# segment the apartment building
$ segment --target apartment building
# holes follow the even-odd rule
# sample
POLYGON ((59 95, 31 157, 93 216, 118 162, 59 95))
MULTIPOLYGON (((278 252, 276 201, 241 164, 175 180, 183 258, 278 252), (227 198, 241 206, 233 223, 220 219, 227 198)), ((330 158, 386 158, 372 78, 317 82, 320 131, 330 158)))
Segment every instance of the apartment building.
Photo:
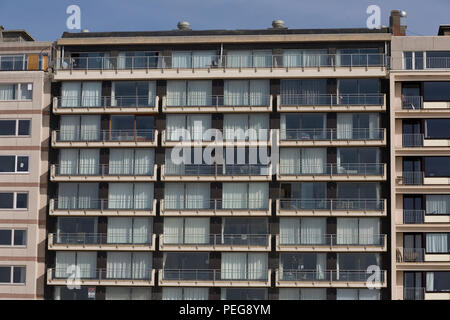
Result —
POLYGON ((47 71, 52 42, 37 42, 25 30, 6 30, 0 26, 0 198, 0 299, 44 299, 44 294, 46 221, 47 209, 47 186, 49 130, 50 80, 47 71))
POLYGON ((450 197, 449 177, 450 157, 449 140, 450 108, 450 44, 448 40, 450 33, 450 26, 441 26, 437 36, 392 37, 392 65, 390 81, 391 93, 391 138, 392 144, 391 167, 392 263, 392 299, 417 300, 450 299, 450 222, 448 205, 450 197))
POLYGON ((390 198, 389 109, 389 56, 392 33, 402 34, 398 12, 393 12, 392 27, 375 30, 361 29, 290 30, 282 21, 274 21, 271 28, 259 30, 191 30, 187 22, 178 23, 178 30, 143 32, 94 32, 66 33, 56 42, 52 89, 51 137, 46 292, 47 299, 223 299, 382 300, 391 298, 391 249, 390 198), (376 271, 376 289, 368 289, 368 270, 376 271), (204 133, 215 128, 216 137, 204 133), (263 161, 269 153, 273 161, 263 161))

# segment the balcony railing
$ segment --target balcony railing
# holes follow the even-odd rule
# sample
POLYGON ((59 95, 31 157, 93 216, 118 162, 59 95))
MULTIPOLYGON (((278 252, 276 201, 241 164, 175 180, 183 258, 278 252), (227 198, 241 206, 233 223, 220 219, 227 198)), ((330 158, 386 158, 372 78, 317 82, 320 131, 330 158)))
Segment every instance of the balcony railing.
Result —
POLYGON ((279 239, 281 245, 304 245, 308 246, 311 245, 334 246, 384 246, 385 244, 386 235, 382 234, 370 235, 361 235, 351 236, 339 234, 308 235, 303 235, 294 237, 280 234, 279 239))
POLYGON ((153 199, 146 200, 136 199, 132 199, 116 200, 104 199, 69 198, 60 200, 54 199, 50 200, 54 210, 153 210, 153 199))
POLYGON ((248 142, 254 143, 259 142, 266 142, 270 141, 271 135, 271 129, 241 129, 231 130, 212 128, 193 130, 190 131, 184 128, 177 128, 175 129, 166 129, 163 133, 163 141, 168 142, 194 142, 219 143, 248 142), (208 131, 210 130, 217 135, 214 141, 207 131, 208 131), (219 140, 217 137, 219 133, 223 140, 219 140))
POLYGON ((235 107, 252 106, 269 106, 271 103, 271 95, 268 93, 264 93, 254 92, 256 93, 240 94, 212 95, 205 95, 201 93, 184 93, 182 98, 169 95, 165 97, 165 103, 168 108, 175 107, 218 107, 231 106, 235 107))
POLYGON ((273 55, 203 55, 201 58, 197 56, 185 57, 181 60, 171 56, 123 57, 70 57, 57 59, 55 67, 59 70, 123 70, 146 69, 207 69, 222 68, 226 69, 253 68, 309 68, 332 67, 389 67, 389 58, 385 54, 379 53, 371 54, 311 54, 301 55, 297 54, 273 55))
POLYGON ((403 147, 423 147, 424 145, 424 134, 403 134, 402 137, 403 143, 403 147))
POLYGON ((385 101, 385 97, 384 94, 338 94, 340 95, 332 94, 290 94, 280 93, 280 105, 285 106, 358 106, 377 106, 384 105, 385 101))
POLYGON ((96 96, 74 97, 55 97, 56 101, 56 106, 60 108, 97 108, 104 107, 111 108, 122 107, 120 108, 129 107, 155 107, 156 96, 152 95, 141 95, 139 96, 96 96))
POLYGON ((136 176, 152 176, 154 173, 154 165, 140 165, 136 164, 132 165, 109 165, 105 164, 95 165, 79 165, 77 166, 56 164, 51 166, 52 175, 61 177, 68 176, 136 176))
POLYGON ((402 174, 402 179, 403 185, 423 185, 424 181, 424 172, 420 171, 413 171, 407 172, 409 171, 404 171, 402 174))
POLYGON ((409 57, 403 57, 403 70, 416 70, 439 69, 450 69, 450 57, 425 57, 427 58, 421 57, 422 58, 414 57, 415 58, 409 57), (412 66, 414 61, 414 67, 412 66))
POLYGON ((152 237, 151 234, 144 233, 120 232, 109 233, 111 234, 101 233, 63 233, 49 234, 49 239, 53 239, 53 245, 61 244, 66 245, 99 245, 112 244, 117 245, 124 244, 128 244, 151 245, 152 241, 152 237))
POLYGON ((263 270, 245 271, 241 272, 228 270, 212 269, 162 269, 162 280, 189 281, 268 281, 268 269, 263 270))
POLYGON ((403 109, 414 110, 418 110, 423 108, 423 97, 421 96, 403 96, 402 99, 402 107, 403 109))
MULTIPOLYGON (((369 273, 365 270, 322 270, 324 271, 316 270, 307 270, 289 269, 285 269, 279 273, 279 280, 286 281, 324 281, 331 282, 335 281, 356 282, 367 282, 372 273, 369 273)), ((381 271, 379 281, 381 282, 385 282, 385 272, 381 271)))
POLYGON ((270 239, 270 235, 266 234, 210 234, 212 235, 186 234, 184 235, 184 239, 180 239, 180 236, 177 234, 163 234, 162 237, 163 243, 167 245, 173 244, 176 245, 201 245, 224 246, 268 246, 270 239))
POLYGON ((421 287, 404 287, 403 290, 403 300, 424 300, 425 296, 425 288, 421 287))
POLYGON ((329 210, 333 211, 342 210, 370 210, 383 211, 385 208, 385 200, 381 199, 377 200, 378 199, 280 199, 280 210, 329 210))
POLYGON ((72 278, 75 273, 76 278, 84 280, 151 280, 152 273, 152 269, 147 268, 143 267, 133 268, 127 267, 99 268, 92 268, 89 266, 78 266, 80 267, 73 266, 73 269, 71 270, 69 268, 56 266, 58 267, 51 269, 53 279, 58 280, 56 279, 68 280, 72 278))
POLYGON ((246 210, 250 209, 257 210, 265 210, 269 209, 269 200, 255 200, 249 199, 245 200, 231 199, 224 200, 220 199, 198 200, 185 200, 183 203, 177 200, 163 199, 163 210, 187 210, 185 211, 193 210, 246 210))
POLYGON ((28 61, 26 55, 0 55, 0 71, 23 71, 28 69, 28 61))
POLYGON ((343 163, 339 164, 331 163, 320 165, 307 165, 303 166, 300 164, 292 166, 293 165, 280 165, 280 175, 324 175, 337 176, 341 175, 348 176, 356 176, 363 175, 361 176, 374 175, 383 175, 384 173, 385 163, 343 163))
POLYGON ((256 176, 266 176, 272 173, 270 171, 270 166, 266 165, 250 164, 241 164, 219 165, 193 164, 177 165, 166 164, 164 174, 168 176, 239 176, 247 176, 251 175, 256 176))
POLYGON ((319 128, 317 129, 285 129, 280 131, 280 140, 292 140, 296 141, 300 140, 311 140, 318 141, 322 140, 327 141, 338 141, 361 140, 384 140, 384 133, 385 129, 375 129, 363 128, 347 130, 331 129, 325 129, 319 128))
POLYGON ((143 130, 137 129, 139 130, 56 130, 55 137, 56 142, 128 142, 151 141, 155 141, 155 130, 143 130))
POLYGON ((404 225, 405 224, 420 224, 424 223, 425 210, 403 210, 404 225))
POLYGON ((425 249, 421 248, 403 248, 403 261, 406 262, 424 262, 425 253, 425 249))

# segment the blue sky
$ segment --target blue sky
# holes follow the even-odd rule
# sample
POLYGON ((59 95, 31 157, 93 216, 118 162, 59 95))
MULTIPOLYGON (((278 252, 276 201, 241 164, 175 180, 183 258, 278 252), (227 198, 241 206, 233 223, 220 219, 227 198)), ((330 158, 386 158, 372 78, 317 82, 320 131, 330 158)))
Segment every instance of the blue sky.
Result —
POLYGON ((254 29, 270 27, 272 19, 283 19, 289 28, 302 28, 365 27, 367 18, 366 9, 368 5, 375 4, 381 7, 383 25, 388 25, 390 9, 406 10, 407 16, 408 35, 436 35, 440 24, 450 24, 450 0, 303 0, 140 0, 0 0, 0 24, 9 29, 26 29, 38 40, 55 40, 66 30, 66 8, 74 3, 81 7, 81 27, 93 31, 111 31, 166 30, 175 29, 178 21, 183 20, 189 21, 193 30, 212 29, 254 29))

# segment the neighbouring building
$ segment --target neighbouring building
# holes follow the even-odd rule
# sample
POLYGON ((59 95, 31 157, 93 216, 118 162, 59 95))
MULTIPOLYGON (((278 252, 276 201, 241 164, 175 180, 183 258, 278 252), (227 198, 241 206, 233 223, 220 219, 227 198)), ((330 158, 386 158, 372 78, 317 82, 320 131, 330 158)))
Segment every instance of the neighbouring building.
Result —
POLYGON ((37 42, 25 30, 6 30, 0 26, 0 299, 44 299, 45 254, 47 202, 50 103, 50 80, 47 70, 52 42, 37 42))

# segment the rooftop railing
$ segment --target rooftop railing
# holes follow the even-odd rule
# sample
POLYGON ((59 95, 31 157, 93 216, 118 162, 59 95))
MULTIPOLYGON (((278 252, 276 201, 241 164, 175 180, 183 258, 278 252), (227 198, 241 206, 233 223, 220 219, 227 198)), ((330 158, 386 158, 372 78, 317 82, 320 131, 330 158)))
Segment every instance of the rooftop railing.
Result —
POLYGON ((293 141, 311 140, 318 141, 338 141, 361 140, 384 140, 384 135, 385 129, 380 129, 358 128, 348 130, 334 129, 317 128, 315 129, 284 129, 280 130, 280 140, 293 141))
POLYGON ((301 165, 300 163, 297 165, 286 165, 280 164, 279 169, 280 175, 324 175, 337 176, 344 175, 349 176, 364 175, 362 176, 371 175, 383 175, 384 173, 385 163, 343 163, 339 164, 331 163, 320 165, 301 165))
POLYGON ((279 201, 281 210, 350 210, 372 210, 381 211, 385 209, 385 199, 280 199, 279 201))
POLYGON ((179 57, 175 56, 166 56, 112 57, 103 56, 95 57, 69 57, 57 59, 56 66, 58 70, 116 70, 161 69, 205 69, 222 68, 226 69, 247 68, 309 68, 332 67, 388 67, 390 64, 390 58, 381 53, 374 53, 372 54, 297 54, 271 55, 216 55, 188 56, 179 57))

